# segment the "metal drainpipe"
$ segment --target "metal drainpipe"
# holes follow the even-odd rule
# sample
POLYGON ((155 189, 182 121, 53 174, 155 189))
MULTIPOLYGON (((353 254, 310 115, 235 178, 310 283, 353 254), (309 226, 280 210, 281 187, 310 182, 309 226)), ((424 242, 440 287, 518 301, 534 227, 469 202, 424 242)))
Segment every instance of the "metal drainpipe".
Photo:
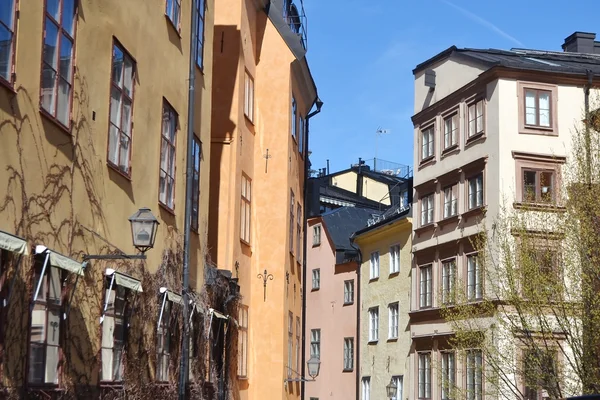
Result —
POLYGON ((360 297, 361 279, 362 253, 360 248, 354 246, 354 235, 350 239, 350 244, 358 253, 357 269, 356 298, 357 313, 356 318, 356 348, 355 346, 356 362, 355 368, 356 374, 356 400, 359 400, 360 396, 360 314, 361 308, 360 297))
MULTIPOLYGON (((309 142, 308 138, 309 134, 309 119, 320 112, 320 108, 319 108, 306 116, 305 132, 304 139, 304 149, 305 163, 303 195, 304 200, 303 219, 304 230, 303 241, 303 253, 304 255, 302 265, 303 270, 302 275, 302 347, 301 377, 305 378, 306 358, 305 350, 306 344, 306 304, 307 286, 306 282, 307 238, 307 230, 308 226, 307 221, 308 197, 308 179, 309 169, 308 146, 309 142)), ((301 399, 304 400, 305 390, 305 381, 301 380, 301 399)), ((319 100, 318 95, 313 105, 319 100)))
POLYGON ((189 344, 189 298, 188 294, 189 284, 190 242, 191 229, 193 172, 193 157, 195 96, 195 86, 196 42, 195 37, 196 29, 196 2, 199 0, 192 0, 191 5, 190 57, 189 64, 188 120, 186 172, 186 191, 185 206, 184 229, 184 254, 182 284, 183 314, 183 337, 181 349, 179 384, 179 400, 185 400, 188 374, 189 344))

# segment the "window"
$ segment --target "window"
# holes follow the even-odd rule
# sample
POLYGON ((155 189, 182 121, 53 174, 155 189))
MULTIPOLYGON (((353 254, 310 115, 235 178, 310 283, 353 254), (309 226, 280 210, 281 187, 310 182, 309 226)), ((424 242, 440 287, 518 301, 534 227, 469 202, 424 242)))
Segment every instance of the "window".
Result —
POLYGON ((315 358, 320 359, 320 348, 321 334, 321 330, 319 329, 311 329, 311 341, 310 356, 315 358))
POLYGON ((369 309, 369 342, 374 342, 378 341, 379 316, 379 312, 378 307, 374 307, 369 309))
POLYGON ((431 355, 430 351, 425 353, 418 353, 418 399, 431 399, 431 355))
POLYGON ((420 199, 421 209, 421 226, 425 226, 434 222, 434 193, 424 196, 420 199))
MULTIPOLYGON (((6 318, 4 308, 8 306, 6 303, 7 297, 5 281, 7 277, 8 258, 7 257, 8 252, 0 249, 0 348, 4 347, 5 322, 6 318)), ((0 376, 1 379, 1 373, 0 376)))
POLYGON ((304 148, 304 139, 306 132, 306 128, 305 119, 301 116, 299 116, 299 135, 298 150, 301 155, 303 154, 304 148))
POLYGON ((126 312, 129 305, 127 296, 128 292, 125 287, 118 285, 106 286, 105 299, 107 306, 102 323, 102 381, 112 381, 119 382, 123 380, 123 351, 125 340, 125 331, 127 327, 125 318, 127 314, 126 312))
POLYGON ((252 183, 250 179, 244 174, 242 174, 241 187, 241 197, 240 226, 240 239, 246 243, 250 243, 251 237, 251 215, 252 183))
POLYGON ((432 265, 430 264, 420 268, 420 308, 426 308, 432 306, 432 265))
POLYGON ((391 397, 391 399, 389 400, 403 400, 403 376, 392 376, 392 380, 395 384, 397 388, 396 395, 395 397, 391 397))
POLYGON ((297 262, 301 263, 302 261, 302 224, 303 218, 302 211, 302 207, 298 203, 297 210, 297 219, 296 217, 297 222, 296 243, 296 258, 297 262))
POLYGON ((450 259, 442 262, 442 304, 453 304, 455 300, 455 294, 456 272, 456 263, 455 259, 450 259))
POLYGON ((317 290, 320 289, 320 269, 317 268, 312 270, 312 288, 313 290, 317 290))
POLYGON ((375 279, 379 277, 379 253, 377 250, 376 252, 372 252, 370 258, 370 279, 375 279))
POLYGON ((448 218, 454 216, 458 214, 458 184, 455 184, 444 188, 444 218, 448 218))
POLYGON ((247 378, 248 374, 248 306, 241 305, 239 309, 239 313, 238 328, 239 332, 238 341, 238 377, 243 378, 247 378))
POLYGON ((297 116, 298 112, 297 108, 297 104, 296 100, 294 96, 292 96, 291 113, 291 134, 294 140, 297 140, 297 116))
POLYGON ((163 117, 162 124, 161 147, 160 172, 159 183, 159 199, 160 203, 169 209, 174 211, 175 185, 175 166, 176 144, 177 115, 173 108, 163 99, 163 117))
POLYGON ((422 130, 421 135, 421 160, 423 161, 428 159, 434 155, 434 125, 422 130))
POLYGON ((458 113, 454 113, 453 115, 449 116, 444 119, 444 149, 447 149, 457 145, 458 123, 458 113))
POLYGON ((193 162, 193 173, 192 196, 192 204, 191 227, 194 231, 198 232, 199 226, 199 202, 200 188, 199 184, 200 174, 200 167, 202 152, 202 144, 200 140, 194 135, 193 140, 192 158, 193 162))
POLYGON ((556 298, 560 292, 559 279, 559 255, 556 248, 550 248, 539 246, 532 244, 532 247, 523 251, 521 255, 522 280, 523 296, 532 299, 550 300, 556 298))
POLYGON ((354 280, 348 280, 344 281, 344 304, 352 304, 354 301, 354 280))
POLYGON ((522 180, 523 184, 523 201, 533 203, 552 203, 555 199, 555 172, 552 170, 544 170, 522 169, 523 176, 522 180))
POLYGON ((133 99, 135 80, 135 65, 132 59, 127 53, 116 41, 113 46, 112 61, 112 70, 110 104, 110 115, 108 149, 108 163, 119 170, 126 175, 129 176, 131 172, 130 163, 131 156, 133 99))
POLYGON ((398 273, 400 270, 400 247, 399 245, 395 245, 390 247, 389 253, 390 257, 390 274, 398 273))
POLYGON ((474 103, 473 103, 468 106, 468 134, 469 138, 473 137, 479 134, 482 134, 484 130, 484 121, 483 110, 484 106, 483 104, 483 100, 480 100, 474 103))
POLYGON ((388 325, 388 339, 398 339, 399 311, 399 303, 397 302, 395 303, 389 304, 388 309, 389 318, 388 325))
MULTIPOLYGON (((203 47, 204 43, 205 13, 205 0, 195 0, 194 2, 196 6, 196 23, 197 27, 196 32, 196 63, 199 68, 203 70, 203 47)), ((178 0, 180 4, 180 0, 178 0)))
POLYGON ((49 115, 54 118, 62 125, 68 128, 70 127, 70 117, 72 93, 73 63, 73 53, 75 46, 76 0, 56 0, 45 2, 44 46, 43 53, 41 89, 41 108, 49 115))
POLYGON ((181 15, 181 0, 166 0, 166 15, 176 28, 179 32, 181 29, 180 23, 181 15))
POLYGON ((409 203, 408 190, 403 190, 400 195, 401 200, 401 204, 404 208, 408 207, 409 203))
POLYGON ((290 216, 289 237, 289 250, 291 254, 294 254, 294 215, 295 197, 293 191, 290 191, 290 216))
POLYGON ((364 400, 370 400, 370 377, 363 377, 362 380, 362 395, 361 399, 364 400))
POLYGON ((293 314, 290 310, 288 320, 288 364, 287 362, 288 370, 288 378, 291 377, 293 368, 293 327, 294 319, 293 314))
POLYGON ((60 316, 63 297, 62 284, 65 277, 63 271, 55 267, 48 265, 42 277, 42 267, 39 263, 35 268, 35 284, 39 286, 38 296, 33 303, 31 319, 28 382, 32 384, 58 384, 59 376, 60 340, 61 327, 60 316))
POLYGON ((353 369, 354 353, 354 338, 344 338, 344 368, 343 366, 344 371, 352 371, 353 369))
POLYGON ((165 382, 169 381, 170 351, 177 348, 177 346, 174 342, 174 330, 172 325, 175 324, 175 320, 172 316, 172 307, 174 303, 167 299, 167 293, 163 296, 159 296, 161 304, 161 312, 159 318, 157 333, 158 342, 157 349, 156 381, 165 382))
POLYGON ((300 317, 296 317, 296 372, 300 373, 301 369, 301 365, 300 344, 301 326, 300 317))
POLYGON ((246 117, 252 122, 254 121, 254 82, 253 78, 249 74, 247 70, 245 73, 245 87, 244 108, 244 112, 246 117))
POLYGON ((320 245, 321 241, 321 225, 318 225, 313 227, 313 246, 317 246, 320 245))
POLYGON ((550 399, 549 393, 555 392, 557 383, 560 380, 557 362, 558 356, 558 351, 553 349, 546 348, 542 348, 536 347, 523 350, 522 357, 522 381, 524 386, 523 391, 525 400, 550 399))
POLYGON ((15 33, 15 0, 5 0, 0 5, 0 38, 3 38, 0 41, 0 79, 12 84, 13 80, 14 66, 14 55, 15 33))
POLYGON ((480 173, 468 179, 468 202, 469 210, 483 206, 483 173, 480 173))
POLYGON ((469 301, 478 300, 482 299, 483 295, 483 284, 481 267, 478 258, 478 254, 471 254, 467 256, 467 298, 469 301))
POLYGON ((528 88, 524 88, 525 102, 525 125, 529 126, 551 128, 551 91, 547 90, 543 90, 528 88))
POLYGON ((482 381, 483 377, 482 360, 482 354, 481 350, 468 350, 466 353, 466 371, 467 377, 466 382, 467 396, 467 400, 482 400, 482 381))
POLYGON ((441 395, 442 400, 449 400, 454 398, 453 394, 454 388, 456 384, 456 375, 455 352, 441 352, 441 376, 442 380, 441 395))

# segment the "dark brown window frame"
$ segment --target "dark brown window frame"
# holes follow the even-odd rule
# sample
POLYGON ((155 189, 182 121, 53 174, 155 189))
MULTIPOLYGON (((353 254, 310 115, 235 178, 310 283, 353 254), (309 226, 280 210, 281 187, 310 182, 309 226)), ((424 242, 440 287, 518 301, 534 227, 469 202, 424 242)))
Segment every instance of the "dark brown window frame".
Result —
MULTIPOLYGON (((159 168, 159 204, 164 207, 169 211, 173 213, 175 211, 176 187, 176 181, 177 167, 176 163, 177 153, 176 149, 177 135, 177 131, 179 127, 178 120, 178 114, 169 102, 163 98, 161 118, 161 134, 159 168), (168 149, 173 149, 173 168, 172 175, 170 174, 162 168, 162 163, 163 141, 165 141, 168 149), (161 200, 160 183, 160 176, 161 172, 165 172, 165 196, 168 196, 168 179, 172 179, 172 191, 171 195, 172 207, 168 205, 169 199, 165 197, 166 203, 161 200), (165 113, 168 112, 170 117, 169 122, 173 117, 174 131, 173 136, 174 136, 173 140, 164 136, 165 113)), ((166 168, 170 168, 168 164, 166 168)))
POLYGON ((465 136, 467 143, 481 136, 484 136, 486 131, 486 103, 484 95, 479 95, 474 98, 466 103, 465 110, 465 116, 466 132, 465 136), (471 107, 475 107, 475 119, 471 120, 470 118, 469 111, 471 107), (475 132, 471 133, 470 129, 470 125, 471 121, 475 121, 475 132), (477 113, 477 105, 481 102, 481 116, 478 116, 477 113), (477 121, 481 117, 481 126, 482 124, 481 130, 477 130, 477 121))
POLYGON ((433 376, 432 372, 433 350, 428 350, 426 351, 417 351, 416 370, 415 382, 416 394, 416 398, 419 400, 428 400, 432 399, 432 391, 433 385, 432 380, 433 376), (428 379, 423 384, 423 396, 419 395, 421 394, 420 390, 421 382, 419 381, 420 377, 420 370, 423 369, 426 373, 428 370, 428 379), (421 368, 421 356, 428 357, 429 361, 427 368, 421 368), (429 396, 426 396, 427 388, 427 381, 429 388, 429 396))
POLYGON ((16 55, 16 40, 18 25, 18 20, 19 0, 11 0, 13 9, 12 12, 12 28, 0 21, 0 25, 4 26, 11 34, 11 42, 10 47, 11 53, 9 63, 9 80, 0 75, 0 83, 7 87, 10 90, 14 92, 14 86, 16 75, 15 69, 16 55))
POLYGON ((431 160, 435 159, 435 123, 432 122, 428 124, 423 128, 419 130, 419 155, 420 163, 426 163, 431 160), (424 134, 431 129, 431 140, 427 142, 427 154, 425 157, 423 151, 425 147, 424 134), (432 143, 432 148, 431 153, 429 153, 429 143, 432 143))
MULTIPOLYGON (((552 136, 559 136, 558 127, 558 90, 556 85, 546 84, 535 82, 531 82, 519 81, 517 87, 519 123, 519 134, 534 134, 552 136), (546 127, 537 125, 530 125, 526 124, 526 110, 525 91, 527 90, 545 91, 550 93, 550 127, 546 127)), ((539 114, 539 106, 536 110, 539 114)))
POLYGON ((443 148, 442 153, 455 149, 458 145, 460 140, 460 116, 458 108, 454 108, 453 110, 442 116, 442 124, 441 141, 443 148), (453 128, 449 133, 445 131, 447 126, 446 124, 450 120, 453 128), (450 137, 448 146, 446 144, 446 138, 448 136, 450 137), (452 136, 454 132, 454 141, 452 136))
POLYGON ((58 0, 58 5, 61 21, 57 21, 48 13, 46 0, 44 2, 43 25, 40 79, 40 86, 39 107, 42 114, 56 124, 62 129, 69 133, 71 132, 72 124, 73 85, 73 79, 75 75, 76 57, 76 43, 79 2, 78 0, 73 0, 73 35, 67 32, 63 28, 63 7, 65 0, 58 0), (47 28, 46 23, 48 18, 58 27, 57 32, 57 38, 56 57, 58 58, 56 74, 53 90, 56 90, 56 95, 54 101, 54 113, 45 109, 42 103, 43 79, 45 61, 44 60, 44 51, 47 28), (71 65, 71 77, 69 96, 67 126, 57 118, 58 93, 61 79, 60 68, 60 62, 61 46, 60 39, 63 34, 72 42, 71 65))
POLYGON ((170 23, 176 30, 179 36, 181 33, 181 23, 182 13, 181 0, 165 0, 165 15, 170 23), (172 4, 173 10, 173 16, 169 12, 169 2, 173 3, 172 4), (177 23, 172 19, 175 18, 175 11, 177 11, 177 23), (175 7, 178 7, 178 10, 175 10, 175 7))
POLYGON ((434 304, 434 298, 433 294, 435 289, 434 290, 433 271, 433 262, 428 263, 424 264, 418 266, 418 276, 417 293, 418 309, 420 310, 433 308, 434 304), (423 270, 430 269, 430 274, 429 279, 424 282, 429 282, 429 286, 425 285, 428 289, 425 295, 425 300, 429 299, 429 304, 422 305, 422 298, 423 294, 421 289, 422 279, 423 270))
POLYGON ((444 186, 441 191, 440 202, 442 214, 442 219, 446 219, 454 217, 460 214, 460 201, 459 182, 455 182, 444 186), (449 202, 446 201, 446 190, 450 189, 454 199, 449 202), (446 205, 450 203, 450 213, 446 216, 446 205), (452 203, 455 203, 456 212, 452 214, 452 203))
POLYGON ((512 154, 515 161, 516 175, 516 196, 515 207, 522 207, 524 204, 544 207, 561 206, 561 196, 560 189, 562 182, 561 169, 561 165, 566 162, 566 157, 562 156, 555 156, 539 154, 517 152, 513 150, 512 154), (553 200, 549 202, 538 201, 537 194, 537 190, 540 180, 536 178, 536 201, 532 202, 526 201, 524 190, 524 171, 549 172, 553 172, 553 200))
MULTIPOLYGON (((202 72, 204 69, 204 56, 205 34, 206 12, 206 0, 195 0, 196 23, 197 27, 196 36, 196 42, 195 51, 196 61, 196 65, 202 72), (200 22, 202 22, 202 26, 200 26, 200 22), (200 33, 200 29, 202 30, 200 33)), ((180 7, 181 10, 181 4, 180 7)))
POLYGON ((472 251, 468 252, 464 252, 464 264, 466 296, 467 302, 477 302, 482 301, 485 295, 485 272, 478 251, 472 251), (472 285, 469 285, 469 260, 473 257, 476 261, 474 273, 473 292, 473 296, 469 296, 469 287, 472 285), (477 295, 477 288, 478 284, 480 287, 480 296, 477 295), (477 273, 479 270, 479 274, 477 273))
POLYGON ((131 179, 131 170, 132 172, 131 158, 133 146, 134 114, 135 86, 137 66, 136 61, 121 43, 113 36, 112 56, 109 98, 108 130, 107 151, 107 163, 112 168, 129 179, 131 179), (129 141, 128 167, 126 172, 117 164, 113 163, 110 159, 110 134, 111 126, 114 126, 111 120, 112 102, 112 89, 118 90, 120 94, 120 110, 121 120, 118 128, 119 144, 117 152, 117 163, 120 160, 121 152, 120 140, 123 135, 127 136, 129 141), (119 48, 125 57, 129 58, 132 64, 132 81, 131 96, 126 95, 124 90, 115 84, 112 65, 114 65, 115 47, 119 48), (131 105, 129 128, 130 133, 128 137, 122 129, 123 117, 123 109, 124 99, 129 100, 131 105))

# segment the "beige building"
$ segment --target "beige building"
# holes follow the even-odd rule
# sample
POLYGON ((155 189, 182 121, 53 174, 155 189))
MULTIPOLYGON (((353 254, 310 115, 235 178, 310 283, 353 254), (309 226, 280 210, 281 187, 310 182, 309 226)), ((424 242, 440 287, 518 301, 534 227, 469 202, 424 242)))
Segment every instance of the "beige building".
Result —
POLYGON ((370 221, 368 226, 356 232, 352 239, 360 249, 362 260, 359 275, 360 286, 357 298, 360 316, 359 365, 357 388, 357 398, 362 400, 379 399, 387 399, 387 387, 392 381, 398 389, 394 400, 409 398, 404 388, 408 385, 412 376, 408 361, 411 343, 408 325, 408 312, 410 307, 411 245, 412 220, 410 208, 397 208, 395 212, 370 221))
MULTIPOLYGON (((599 47, 593 35, 578 32, 565 40, 566 53, 515 49, 509 51, 450 48, 417 66, 415 70, 415 103, 414 202, 413 255, 410 318, 412 345, 409 368, 416 378, 406 390, 410 399, 449 398, 445 383, 455 384, 472 399, 482 399, 490 384, 484 378, 486 359, 479 348, 468 349, 463 358, 455 354, 449 342, 453 335, 451 327, 441 316, 440 309, 454 301, 452 292, 459 283, 467 301, 476 304, 486 296, 487 281, 471 240, 483 227, 490 230, 502 207, 540 211, 553 211, 551 205, 559 196, 561 170, 569 154, 573 133, 583 116, 586 90, 590 78, 594 83, 600 73, 600 56, 592 52, 599 47)), ((511 386, 523 393, 542 393, 542 388, 525 388, 522 380, 512 375, 511 386)), ((522 356, 514 353, 514 361, 522 356)))
MULTIPOLYGON (((193 146, 194 185, 192 189, 190 292, 203 293, 208 215, 214 1, 77 0, 35 1, 6 0, 0 3, 0 16, 4 41, 0 48, 0 185, 3 189, 0 202, 0 288, 2 301, 0 331, 0 397, 20 391, 26 396, 94 398, 110 393, 136 398, 175 398, 177 391, 182 318, 180 309, 182 250, 186 190, 185 177, 188 146, 193 146), (93 260, 83 264, 84 255, 135 254, 128 218, 141 207, 149 207, 159 222, 155 247, 147 252, 147 260, 93 260), (188 144, 189 67, 191 58, 195 65, 194 142, 188 144), (192 33, 192 20, 199 29, 192 33)), ((211 390, 214 377, 207 372, 205 344, 199 333, 202 319, 213 317, 206 309, 206 314, 194 313, 190 376, 198 384, 203 373, 210 383, 190 386, 190 391, 211 390)), ((212 369, 220 358, 209 357, 212 369)), ((216 333, 223 324, 215 318, 216 333)), ((220 308, 208 299, 205 305, 220 308)))
POLYGON ((209 238, 211 260, 221 269, 230 271, 239 282, 241 294, 238 358, 235 362, 235 384, 241 399, 299 399, 305 368, 303 357, 302 304, 304 252, 304 205, 305 181, 308 162, 308 119, 320 109, 316 89, 306 57, 306 22, 301 1, 223 0, 215 3, 213 106, 211 141, 210 212, 209 231, 213 233, 209 238))

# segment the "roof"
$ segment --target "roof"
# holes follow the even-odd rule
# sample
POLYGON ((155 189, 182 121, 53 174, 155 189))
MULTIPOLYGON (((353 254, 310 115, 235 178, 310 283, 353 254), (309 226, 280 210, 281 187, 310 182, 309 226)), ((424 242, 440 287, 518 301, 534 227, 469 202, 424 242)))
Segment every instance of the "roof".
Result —
POLYGON ((319 191, 320 196, 324 196, 338 199, 364 207, 373 209, 378 210, 382 208, 387 208, 388 206, 373 200, 360 196, 354 192, 343 189, 338 187, 332 186, 320 186, 319 191))
POLYGON ((326 228, 329 236, 333 243, 336 250, 353 250, 350 239, 353 233, 365 227, 369 218, 374 214, 373 210, 356 207, 342 207, 323 214, 321 217, 326 228))
POLYGON ((600 77, 600 54, 546 51, 514 48, 510 50, 459 48, 453 46, 415 67, 413 74, 423 71, 439 61, 454 56, 468 59, 489 69, 497 66, 514 69, 552 72, 579 75, 587 75, 588 71, 600 77))
POLYGON ((406 218, 412 218, 412 207, 410 207, 405 210, 395 214, 389 217, 381 219, 376 223, 369 226, 366 226, 359 230, 355 232, 352 238, 354 239, 355 237, 370 231, 374 230, 383 225, 386 225, 394 221, 406 218))

